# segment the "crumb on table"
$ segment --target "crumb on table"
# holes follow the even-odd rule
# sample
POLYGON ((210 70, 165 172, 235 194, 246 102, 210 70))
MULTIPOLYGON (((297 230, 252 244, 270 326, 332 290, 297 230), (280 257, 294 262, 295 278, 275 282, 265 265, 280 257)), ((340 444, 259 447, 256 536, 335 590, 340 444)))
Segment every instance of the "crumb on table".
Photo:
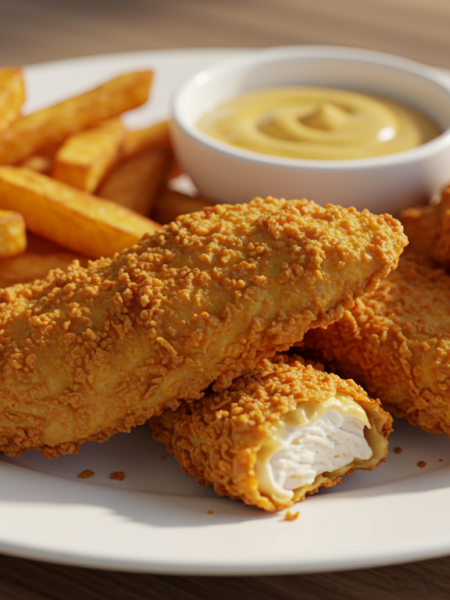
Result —
POLYGON ((113 479, 118 479, 116 480, 122 481, 124 478, 124 473, 121 471, 115 471, 110 473, 110 478, 113 479))
POLYGON ((166 460, 167 457, 166 456, 162 456, 160 459, 161 461, 166 460))
POLYGON ((215 513, 211 510, 207 511, 207 514, 213 514, 215 513))
POLYGON ((425 467, 427 463, 423 461, 419 461, 417 464, 417 465, 419 468, 423 468, 425 467))
POLYGON ((442 462, 444 460, 441 458, 440 457, 439 462, 442 462))
POLYGON ((401 447, 397 447, 393 449, 394 453, 399 454, 402 452, 402 448, 401 447))
POLYGON ((85 470, 81 472, 78 476, 79 478, 84 479, 92 477, 94 474, 94 472, 93 471, 89 469, 85 469, 85 470))
POLYGON ((298 511, 294 513, 291 513, 288 509, 284 515, 283 521, 293 521, 297 520, 300 514, 300 512, 298 511))

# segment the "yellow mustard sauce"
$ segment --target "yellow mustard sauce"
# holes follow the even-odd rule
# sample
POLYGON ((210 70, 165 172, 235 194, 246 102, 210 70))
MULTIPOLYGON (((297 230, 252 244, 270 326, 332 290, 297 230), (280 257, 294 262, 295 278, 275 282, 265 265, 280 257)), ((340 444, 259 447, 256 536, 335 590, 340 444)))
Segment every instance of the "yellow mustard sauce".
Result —
POLYGON ((423 114, 405 105, 386 99, 350 91, 326 88, 304 87, 285 87, 256 90, 235 98, 209 112, 198 121, 197 126, 212 137, 237 147, 259 153, 292 158, 320 160, 341 160, 373 157, 395 153, 416 147, 436 137, 441 133, 437 126, 423 114))

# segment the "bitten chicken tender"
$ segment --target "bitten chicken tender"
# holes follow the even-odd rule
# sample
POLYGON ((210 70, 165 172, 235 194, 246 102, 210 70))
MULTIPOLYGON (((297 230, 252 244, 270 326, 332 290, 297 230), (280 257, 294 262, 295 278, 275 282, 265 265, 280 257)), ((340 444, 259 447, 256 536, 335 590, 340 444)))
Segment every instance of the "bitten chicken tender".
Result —
POLYGON ((442 268, 434 268, 425 258, 407 254, 400 259, 398 268, 374 291, 358 299, 352 309, 345 311, 343 318, 326 329, 319 329, 308 332, 301 345, 334 366, 337 372, 344 377, 351 377, 372 395, 379 398, 386 409, 431 433, 450 433, 450 277, 442 268))
POLYGON ((284 201, 267 198, 240 205, 219 205, 181 217, 129 249, 81 268, 75 261, 66 271, 54 270, 43 280, 0 290, 0 450, 16 455, 26 448, 40 448, 47 457, 76 452, 80 443, 89 440, 104 441, 117 431, 127 431, 168 407, 176 410, 181 400, 198 400, 213 381, 215 390, 226 389, 233 379, 254 368, 259 361, 291 346, 310 328, 331 323, 342 316, 344 309, 352 305, 355 297, 372 288, 395 267, 406 240, 400 224, 392 217, 333 206, 322 207, 305 200, 284 201))
POLYGON ((300 356, 279 354, 272 359, 263 359, 255 370, 236 379, 229 388, 220 393, 208 391, 203 399, 188 404, 184 403, 174 412, 169 410, 149 421, 155 440, 163 442, 179 461, 183 472, 196 477, 199 485, 212 486, 219 495, 231 497, 270 511, 284 509, 325 487, 330 487, 342 482, 342 475, 351 473, 356 469, 371 470, 387 458, 387 438, 391 430, 392 418, 355 383, 324 372, 322 365, 307 365, 300 356))

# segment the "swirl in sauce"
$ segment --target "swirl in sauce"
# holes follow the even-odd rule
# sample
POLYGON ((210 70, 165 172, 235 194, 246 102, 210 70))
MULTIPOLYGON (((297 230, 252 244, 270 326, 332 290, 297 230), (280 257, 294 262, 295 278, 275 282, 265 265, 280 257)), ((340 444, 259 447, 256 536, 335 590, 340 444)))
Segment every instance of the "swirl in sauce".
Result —
POLYGON ((386 99, 350 91, 325 88, 303 87, 286 87, 255 90, 231 100, 202 117, 197 124, 200 129, 217 139, 237 147, 260 153, 283 157, 318 160, 337 160, 366 158, 396 153, 416 147, 438 136, 441 132, 434 123, 423 114, 405 105, 386 99))

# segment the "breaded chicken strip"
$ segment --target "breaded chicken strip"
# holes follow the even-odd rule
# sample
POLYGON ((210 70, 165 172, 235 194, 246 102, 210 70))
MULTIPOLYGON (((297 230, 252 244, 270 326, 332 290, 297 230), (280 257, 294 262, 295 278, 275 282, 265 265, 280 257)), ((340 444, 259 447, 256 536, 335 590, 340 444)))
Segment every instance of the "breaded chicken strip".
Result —
POLYGON ((356 469, 371 470, 387 457, 387 438, 391 430, 392 418, 355 383, 324 372, 322 365, 307 365, 299 356, 278 354, 275 358, 262 360, 255 370, 236 379, 228 389, 220 393, 207 392, 204 398, 189 404, 184 403, 175 412, 168 410, 149 421, 155 440, 163 442, 179 461, 183 472, 197 478, 199 485, 212 486, 219 495, 231 497, 270 511, 286 508, 323 488, 341 483, 342 475, 351 473, 356 469))
POLYGON ((53 270, 45 280, 0 290, 0 450, 16 455, 27 448, 38 448, 48 457, 77 452, 80 443, 89 440, 104 441, 117 431, 127 431, 168 407, 175 409, 182 400, 197 400, 213 381, 216 389, 226 388, 234 378, 252 369, 259 360, 287 348, 311 327, 328 324, 342 316, 344 308, 352 305, 356 296, 373 287, 394 268, 406 240, 400 224, 391 217, 331 206, 325 208, 304 200, 285 201, 268 198, 233 206, 222 205, 184 216, 111 259, 101 259, 82 269, 76 262, 65 272, 53 270))
POLYGON ((409 244, 406 252, 418 254, 433 260, 448 270, 450 270, 450 186, 447 186, 442 192, 440 200, 437 204, 408 208, 401 213, 401 220, 404 226, 406 234, 409 240, 409 244))
POLYGON ((418 254, 430 259, 434 259, 437 244, 440 234, 442 205, 437 205, 427 205, 408 208, 402 211, 400 218, 409 241, 408 245, 405 252, 418 254))
POLYGON ((326 329, 319 329, 308 332, 300 346, 332 364, 340 375, 352 378, 366 389, 368 393, 380 399, 384 408, 431 433, 450 433, 450 277, 442 268, 433 268, 426 259, 413 255, 401 256, 398 268, 374 291, 358 299, 352 309, 345 311, 343 318, 326 329))

